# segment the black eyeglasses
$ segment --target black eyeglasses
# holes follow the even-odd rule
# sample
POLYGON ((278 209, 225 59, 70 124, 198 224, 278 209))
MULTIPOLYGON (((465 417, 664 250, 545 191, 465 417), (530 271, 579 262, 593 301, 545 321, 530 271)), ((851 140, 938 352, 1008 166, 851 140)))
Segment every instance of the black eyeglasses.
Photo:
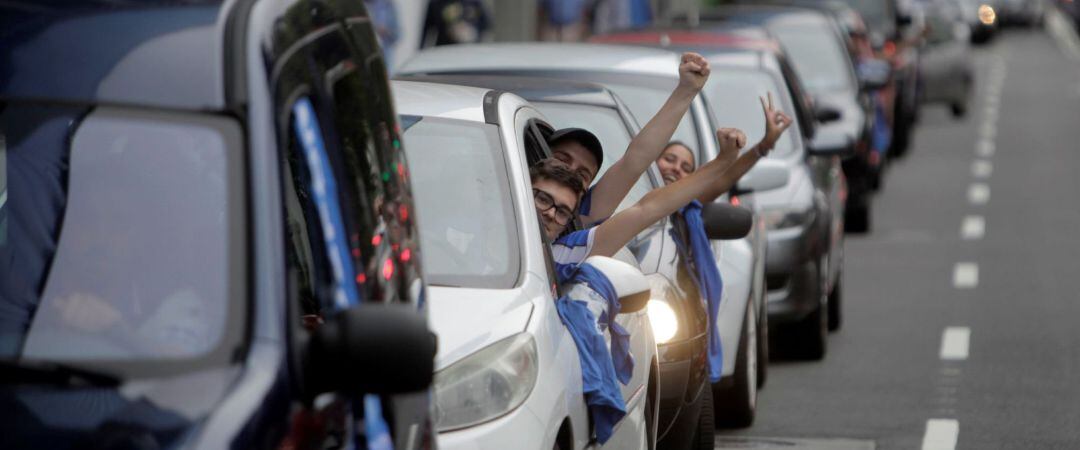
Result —
POLYGON ((539 189, 533 188, 534 200, 536 207, 539 212, 545 212, 555 207, 555 221, 561 225, 568 225, 574 217, 574 213, 571 209, 564 206, 558 206, 551 195, 539 189))

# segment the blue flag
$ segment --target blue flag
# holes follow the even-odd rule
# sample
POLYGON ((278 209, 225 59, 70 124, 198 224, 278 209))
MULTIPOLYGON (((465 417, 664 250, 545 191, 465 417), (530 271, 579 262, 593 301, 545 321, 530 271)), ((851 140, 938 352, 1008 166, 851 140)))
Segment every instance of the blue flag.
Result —
POLYGON ((698 287, 700 293, 706 303, 708 316, 708 361, 710 381, 714 383, 719 382, 722 374, 723 364, 723 352, 719 331, 717 327, 717 318, 722 297, 723 284, 708 237, 705 233, 703 220, 701 215, 702 204, 695 199, 680 211, 686 221, 688 233, 689 245, 696 272, 691 274, 698 287))

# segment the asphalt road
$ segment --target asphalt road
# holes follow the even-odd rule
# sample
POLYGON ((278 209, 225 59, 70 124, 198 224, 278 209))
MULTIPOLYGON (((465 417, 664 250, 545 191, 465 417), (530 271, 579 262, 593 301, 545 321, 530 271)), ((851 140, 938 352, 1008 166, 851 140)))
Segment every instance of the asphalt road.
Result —
POLYGON ((874 201, 872 234, 847 238, 844 280, 844 328, 830 336, 828 354, 823 362, 773 361, 767 386, 760 394, 757 423, 746 430, 718 432, 718 448, 787 448, 783 442, 798 442, 801 447, 902 449, 941 448, 985 449, 1080 449, 1080 198, 1080 62, 1068 58, 1047 32, 1009 30, 989 45, 976 48, 977 90, 967 118, 954 121, 943 107, 925 106, 911 152, 892 166, 882 191, 874 201))

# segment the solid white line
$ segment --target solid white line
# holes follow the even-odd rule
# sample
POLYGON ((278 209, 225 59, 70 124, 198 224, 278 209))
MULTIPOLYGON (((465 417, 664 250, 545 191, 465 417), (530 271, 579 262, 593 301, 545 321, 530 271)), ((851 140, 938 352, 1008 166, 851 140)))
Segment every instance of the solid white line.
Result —
POLYGON ((985 219, 981 216, 966 216, 963 220, 960 233, 963 240, 974 240, 981 239, 985 233, 985 219))
POLYGON ((964 360, 968 358, 969 350, 970 332, 970 328, 953 326, 945 329, 942 336, 942 341, 940 351, 940 357, 944 360, 964 360))
POLYGON ((972 162, 972 175, 977 178, 984 179, 989 178, 992 174, 993 170, 993 166, 991 162, 986 160, 978 159, 972 162))
POLYGON ((921 449, 924 450, 954 450, 957 442, 959 430, 959 422, 954 419, 929 419, 927 423, 921 449))
POLYGON ((978 284, 978 273, 979 271, 977 263, 966 262, 956 263, 954 267, 953 276, 953 284, 956 289, 966 289, 975 288, 978 284))
POLYGON ((982 205, 988 203, 990 196, 990 190, 989 186, 983 183, 974 183, 969 186, 967 195, 969 202, 975 205, 982 205))
POLYGON ((996 145, 992 139, 983 139, 978 141, 976 147, 976 152, 978 156, 985 157, 990 157, 995 153, 996 149, 996 145))

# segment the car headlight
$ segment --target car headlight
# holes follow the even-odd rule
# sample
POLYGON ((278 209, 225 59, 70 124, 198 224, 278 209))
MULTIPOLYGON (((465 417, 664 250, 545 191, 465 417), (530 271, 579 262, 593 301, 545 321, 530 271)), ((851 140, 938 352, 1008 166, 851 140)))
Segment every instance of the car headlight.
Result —
POLYGON ((802 210, 794 210, 786 208, 778 208, 760 212, 760 217, 765 224, 766 228, 771 230, 801 226, 812 222, 815 217, 815 212, 813 208, 802 210))
POLYGON ((467 427, 492 420, 510 412, 522 404, 533 389, 538 375, 538 363, 536 343, 530 335, 522 333, 495 343, 436 373, 434 382, 436 405, 436 427, 439 432, 467 427))
POLYGON ((650 300, 647 305, 648 317, 653 331, 655 342, 660 343, 665 343, 671 340, 678 332, 678 320, 674 310, 664 300, 650 300))

